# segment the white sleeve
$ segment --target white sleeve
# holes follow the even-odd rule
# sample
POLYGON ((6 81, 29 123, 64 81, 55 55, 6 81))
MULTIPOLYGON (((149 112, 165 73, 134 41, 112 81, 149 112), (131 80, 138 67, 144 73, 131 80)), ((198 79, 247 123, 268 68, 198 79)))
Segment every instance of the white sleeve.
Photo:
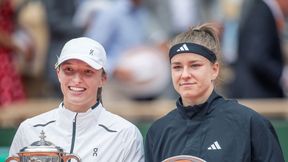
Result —
POLYGON ((144 153, 143 138, 140 132, 136 126, 135 126, 132 128, 128 130, 130 131, 126 133, 125 140, 125 154, 124 161, 127 162, 144 162, 144 153))
POLYGON ((25 146, 23 142, 24 142, 23 139, 24 133, 22 132, 26 129, 24 128, 23 127, 23 123, 21 123, 17 130, 15 135, 14 136, 12 143, 10 147, 9 153, 9 157, 12 156, 16 156, 17 154, 18 152, 19 154, 20 149, 21 149, 25 146))

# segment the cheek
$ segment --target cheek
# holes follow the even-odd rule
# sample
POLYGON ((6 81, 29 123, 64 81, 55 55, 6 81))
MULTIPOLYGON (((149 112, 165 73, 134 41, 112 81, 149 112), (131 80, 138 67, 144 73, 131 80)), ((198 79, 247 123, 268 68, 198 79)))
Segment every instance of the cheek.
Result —
POLYGON ((86 85, 91 85, 89 86, 93 87, 93 89, 97 89, 97 88, 102 86, 102 80, 97 77, 98 78, 89 78, 89 79, 85 81, 86 85))
POLYGON ((171 76, 174 87, 180 79, 181 74, 178 72, 179 73, 175 72, 171 72, 171 76))
POLYGON ((66 81, 67 83, 68 78, 64 76, 62 75, 64 74, 58 74, 58 79, 61 85, 64 84, 65 84, 66 81))
POLYGON ((210 84, 212 79, 211 80, 212 76, 210 72, 211 71, 200 71, 196 73, 194 73, 195 79, 197 79, 197 81, 203 85, 204 84, 210 84))
POLYGON ((66 81, 67 81, 69 77, 64 74, 63 71, 57 70, 58 82, 59 80, 60 84, 62 84, 66 81))
POLYGON ((66 90, 64 89, 68 88, 69 83, 70 85, 70 80, 72 80, 68 77, 66 77, 62 75, 61 77, 61 74, 58 78, 61 89, 66 90))

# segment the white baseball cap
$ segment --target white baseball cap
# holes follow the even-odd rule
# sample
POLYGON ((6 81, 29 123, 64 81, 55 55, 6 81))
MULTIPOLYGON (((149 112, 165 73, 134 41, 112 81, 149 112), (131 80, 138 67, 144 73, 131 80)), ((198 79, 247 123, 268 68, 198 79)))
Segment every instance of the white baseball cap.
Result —
POLYGON ((89 65, 93 68, 98 70, 105 67, 107 58, 106 57, 106 52, 103 46, 98 42, 92 39, 85 37, 79 37, 81 38, 76 38, 72 39, 66 43, 62 49, 61 53, 56 64, 55 63, 55 68, 56 68, 62 63, 65 61, 72 59, 77 59, 83 61, 89 65))

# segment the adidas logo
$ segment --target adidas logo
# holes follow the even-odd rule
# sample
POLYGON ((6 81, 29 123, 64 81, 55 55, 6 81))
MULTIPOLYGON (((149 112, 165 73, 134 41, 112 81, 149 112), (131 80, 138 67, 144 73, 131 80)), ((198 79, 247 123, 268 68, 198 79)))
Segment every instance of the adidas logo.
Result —
POLYGON ((182 51, 189 51, 189 49, 186 44, 183 44, 178 50, 177 48, 177 52, 182 51))
POLYGON ((208 146, 208 150, 221 150, 222 149, 218 142, 219 141, 215 141, 209 148, 208 146))

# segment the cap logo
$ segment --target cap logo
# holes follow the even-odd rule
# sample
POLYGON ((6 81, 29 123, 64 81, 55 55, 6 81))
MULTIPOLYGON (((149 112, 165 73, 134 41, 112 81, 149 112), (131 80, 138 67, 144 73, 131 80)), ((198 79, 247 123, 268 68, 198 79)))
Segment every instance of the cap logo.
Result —
POLYGON ((94 55, 94 50, 92 49, 90 49, 89 55, 93 55, 92 56, 94 55))

